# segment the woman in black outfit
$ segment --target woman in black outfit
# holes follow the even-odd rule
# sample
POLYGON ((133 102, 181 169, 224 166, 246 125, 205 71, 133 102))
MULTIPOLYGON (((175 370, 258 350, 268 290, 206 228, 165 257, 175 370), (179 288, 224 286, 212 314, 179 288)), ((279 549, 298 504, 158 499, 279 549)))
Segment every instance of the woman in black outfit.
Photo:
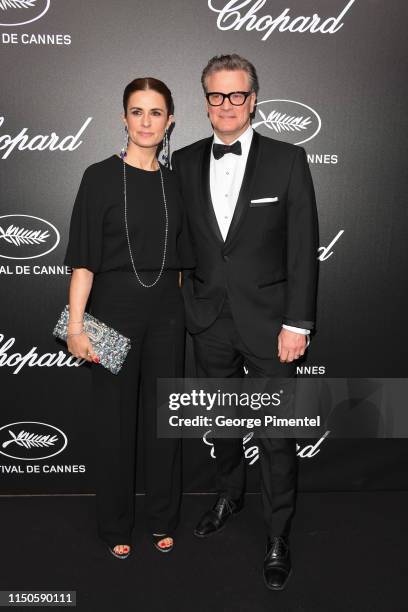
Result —
POLYGON ((165 84, 153 78, 139 78, 128 84, 123 95, 124 116, 127 142, 120 156, 115 154, 85 170, 72 213, 68 245, 64 263, 73 268, 69 294, 70 316, 68 327, 68 349, 75 356, 92 362, 92 402, 96 427, 96 501, 98 533, 114 556, 123 559, 130 554, 131 533, 134 523, 134 485, 139 384, 141 388, 146 505, 149 527, 156 548, 162 552, 169 552, 173 546, 172 534, 178 522, 181 487, 181 467, 180 440, 156 437, 156 378, 183 377, 184 345, 184 312, 179 279, 181 269, 195 267, 176 176, 157 160, 157 150, 163 139, 166 150, 167 132, 174 118, 171 93, 165 84), (90 313, 131 340, 131 348, 119 373, 115 375, 100 365, 91 343, 82 326, 83 313, 90 295, 90 313))

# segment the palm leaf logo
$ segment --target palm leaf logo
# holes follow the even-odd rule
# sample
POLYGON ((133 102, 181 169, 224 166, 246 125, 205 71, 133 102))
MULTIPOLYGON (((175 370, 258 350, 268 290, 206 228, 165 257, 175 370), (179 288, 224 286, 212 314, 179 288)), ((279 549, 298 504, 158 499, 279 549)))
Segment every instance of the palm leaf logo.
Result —
POLYGON ((37 0, 0 0, 0 9, 5 10, 9 8, 29 8, 34 7, 37 0))
POLYGON ((284 131, 290 131, 290 132, 306 130, 311 122, 311 117, 293 116, 273 110, 267 117, 259 107, 258 111, 263 120, 253 125, 254 128, 262 124, 271 130, 280 133, 284 131))
POLYGON ((5 232, 0 225, 0 239, 4 239, 6 242, 14 244, 16 246, 20 246, 23 244, 38 244, 43 242, 50 236, 47 230, 41 232, 40 230, 27 230, 16 226, 10 225, 5 232))
POLYGON ((54 445, 58 441, 58 436, 54 435, 42 435, 30 433, 23 430, 20 431, 17 436, 10 430, 8 430, 11 437, 11 439, 7 441, 3 442, 2 447, 5 448, 10 444, 15 443, 19 446, 22 446, 26 448, 39 447, 46 447, 54 445))

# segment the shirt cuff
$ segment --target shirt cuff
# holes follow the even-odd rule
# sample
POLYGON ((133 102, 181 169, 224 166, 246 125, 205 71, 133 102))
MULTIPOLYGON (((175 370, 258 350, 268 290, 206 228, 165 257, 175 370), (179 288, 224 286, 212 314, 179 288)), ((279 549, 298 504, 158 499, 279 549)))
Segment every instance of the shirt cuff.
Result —
POLYGON ((310 334, 310 330, 298 327, 282 324, 282 327, 288 330, 296 333, 300 333, 305 335, 309 335, 310 334))

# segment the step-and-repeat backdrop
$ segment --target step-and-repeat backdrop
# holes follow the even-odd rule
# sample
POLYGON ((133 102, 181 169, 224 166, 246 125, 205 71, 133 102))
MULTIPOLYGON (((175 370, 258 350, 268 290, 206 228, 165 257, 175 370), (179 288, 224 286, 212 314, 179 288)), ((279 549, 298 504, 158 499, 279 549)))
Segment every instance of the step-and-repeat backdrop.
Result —
MULTIPOLYGON (((0 0, 0 54, 2 82, 0 108, 0 162, 1 186, 0 245, 1 318, 0 323, 0 460, 1 492, 92 492, 94 424, 90 408, 90 366, 76 362, 52 336, 53 324, 66 302, 71 270, 62 265, 74 198, 85 167, 120 150, 123 140, 121 99, 124 86, 135 77, 152 75, 166 81, 174 95, 176 123, 170 143, 173 150, 211 134, 200 83, 201 69, 214 54, 237 52, 255 63, 261 84, 253 127, 266 136, 298 144, 306 149, 316 189, 320 228, 320 278, 317 331, 298 376, 341 377, 406 377, 405 227, 407 186, 405 176, 406 71, 404 61, 406 2, 397 0, 390 5, 380 0, 175 0, 167 2, 92 0, 0 0)), ((320 439, 299 440, 300 490, 352 490, 406 487, 406 439, 333 439, 328 429, 320 439)), ((211 439, 186 441, 184 448, 184 491, 212 491, 214 463, 211 439)), ((244 439, 249 475, 249 490, 256 491, 258 450, 250 434, 244 439)), ((191 370, 191 340, 187 341, 187 371, 191 370)), ((137 478, 137 491, 143 491, 142 478, 137 478)))

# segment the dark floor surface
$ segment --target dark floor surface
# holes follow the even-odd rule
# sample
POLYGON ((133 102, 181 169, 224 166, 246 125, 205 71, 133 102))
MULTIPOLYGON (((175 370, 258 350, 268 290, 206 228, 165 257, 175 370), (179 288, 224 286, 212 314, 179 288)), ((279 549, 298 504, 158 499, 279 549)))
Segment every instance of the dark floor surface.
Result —
POLYGON ((77 609, 84 612, 126 611, 151 612, 228 612, 232 611, 263 612, 406 612, 408 608, 408 528, 408 492, 390 491, 386 492, 317 492, 299 493, 296 513, 291 534, 293 573, 284 592, 266 590, 261 576, 265 541, 260 496, 247 495, 245 510, 230 522, 224 532, 206 539, 197 539, 192 533, 194 525, 202 512, 213 503, 214 497, 209 495, 184 495, 181 524, 176 534, 176 545, 171 553, 164 555, 154 549, 145 530, 142 495, 137 497, 136 525, 133 536, 131 556, 126 560, 115 560, 96 536, 94 518, 95 496, 38 496, 0 497, 2 558, 0 590, 76 590, 77 609))

